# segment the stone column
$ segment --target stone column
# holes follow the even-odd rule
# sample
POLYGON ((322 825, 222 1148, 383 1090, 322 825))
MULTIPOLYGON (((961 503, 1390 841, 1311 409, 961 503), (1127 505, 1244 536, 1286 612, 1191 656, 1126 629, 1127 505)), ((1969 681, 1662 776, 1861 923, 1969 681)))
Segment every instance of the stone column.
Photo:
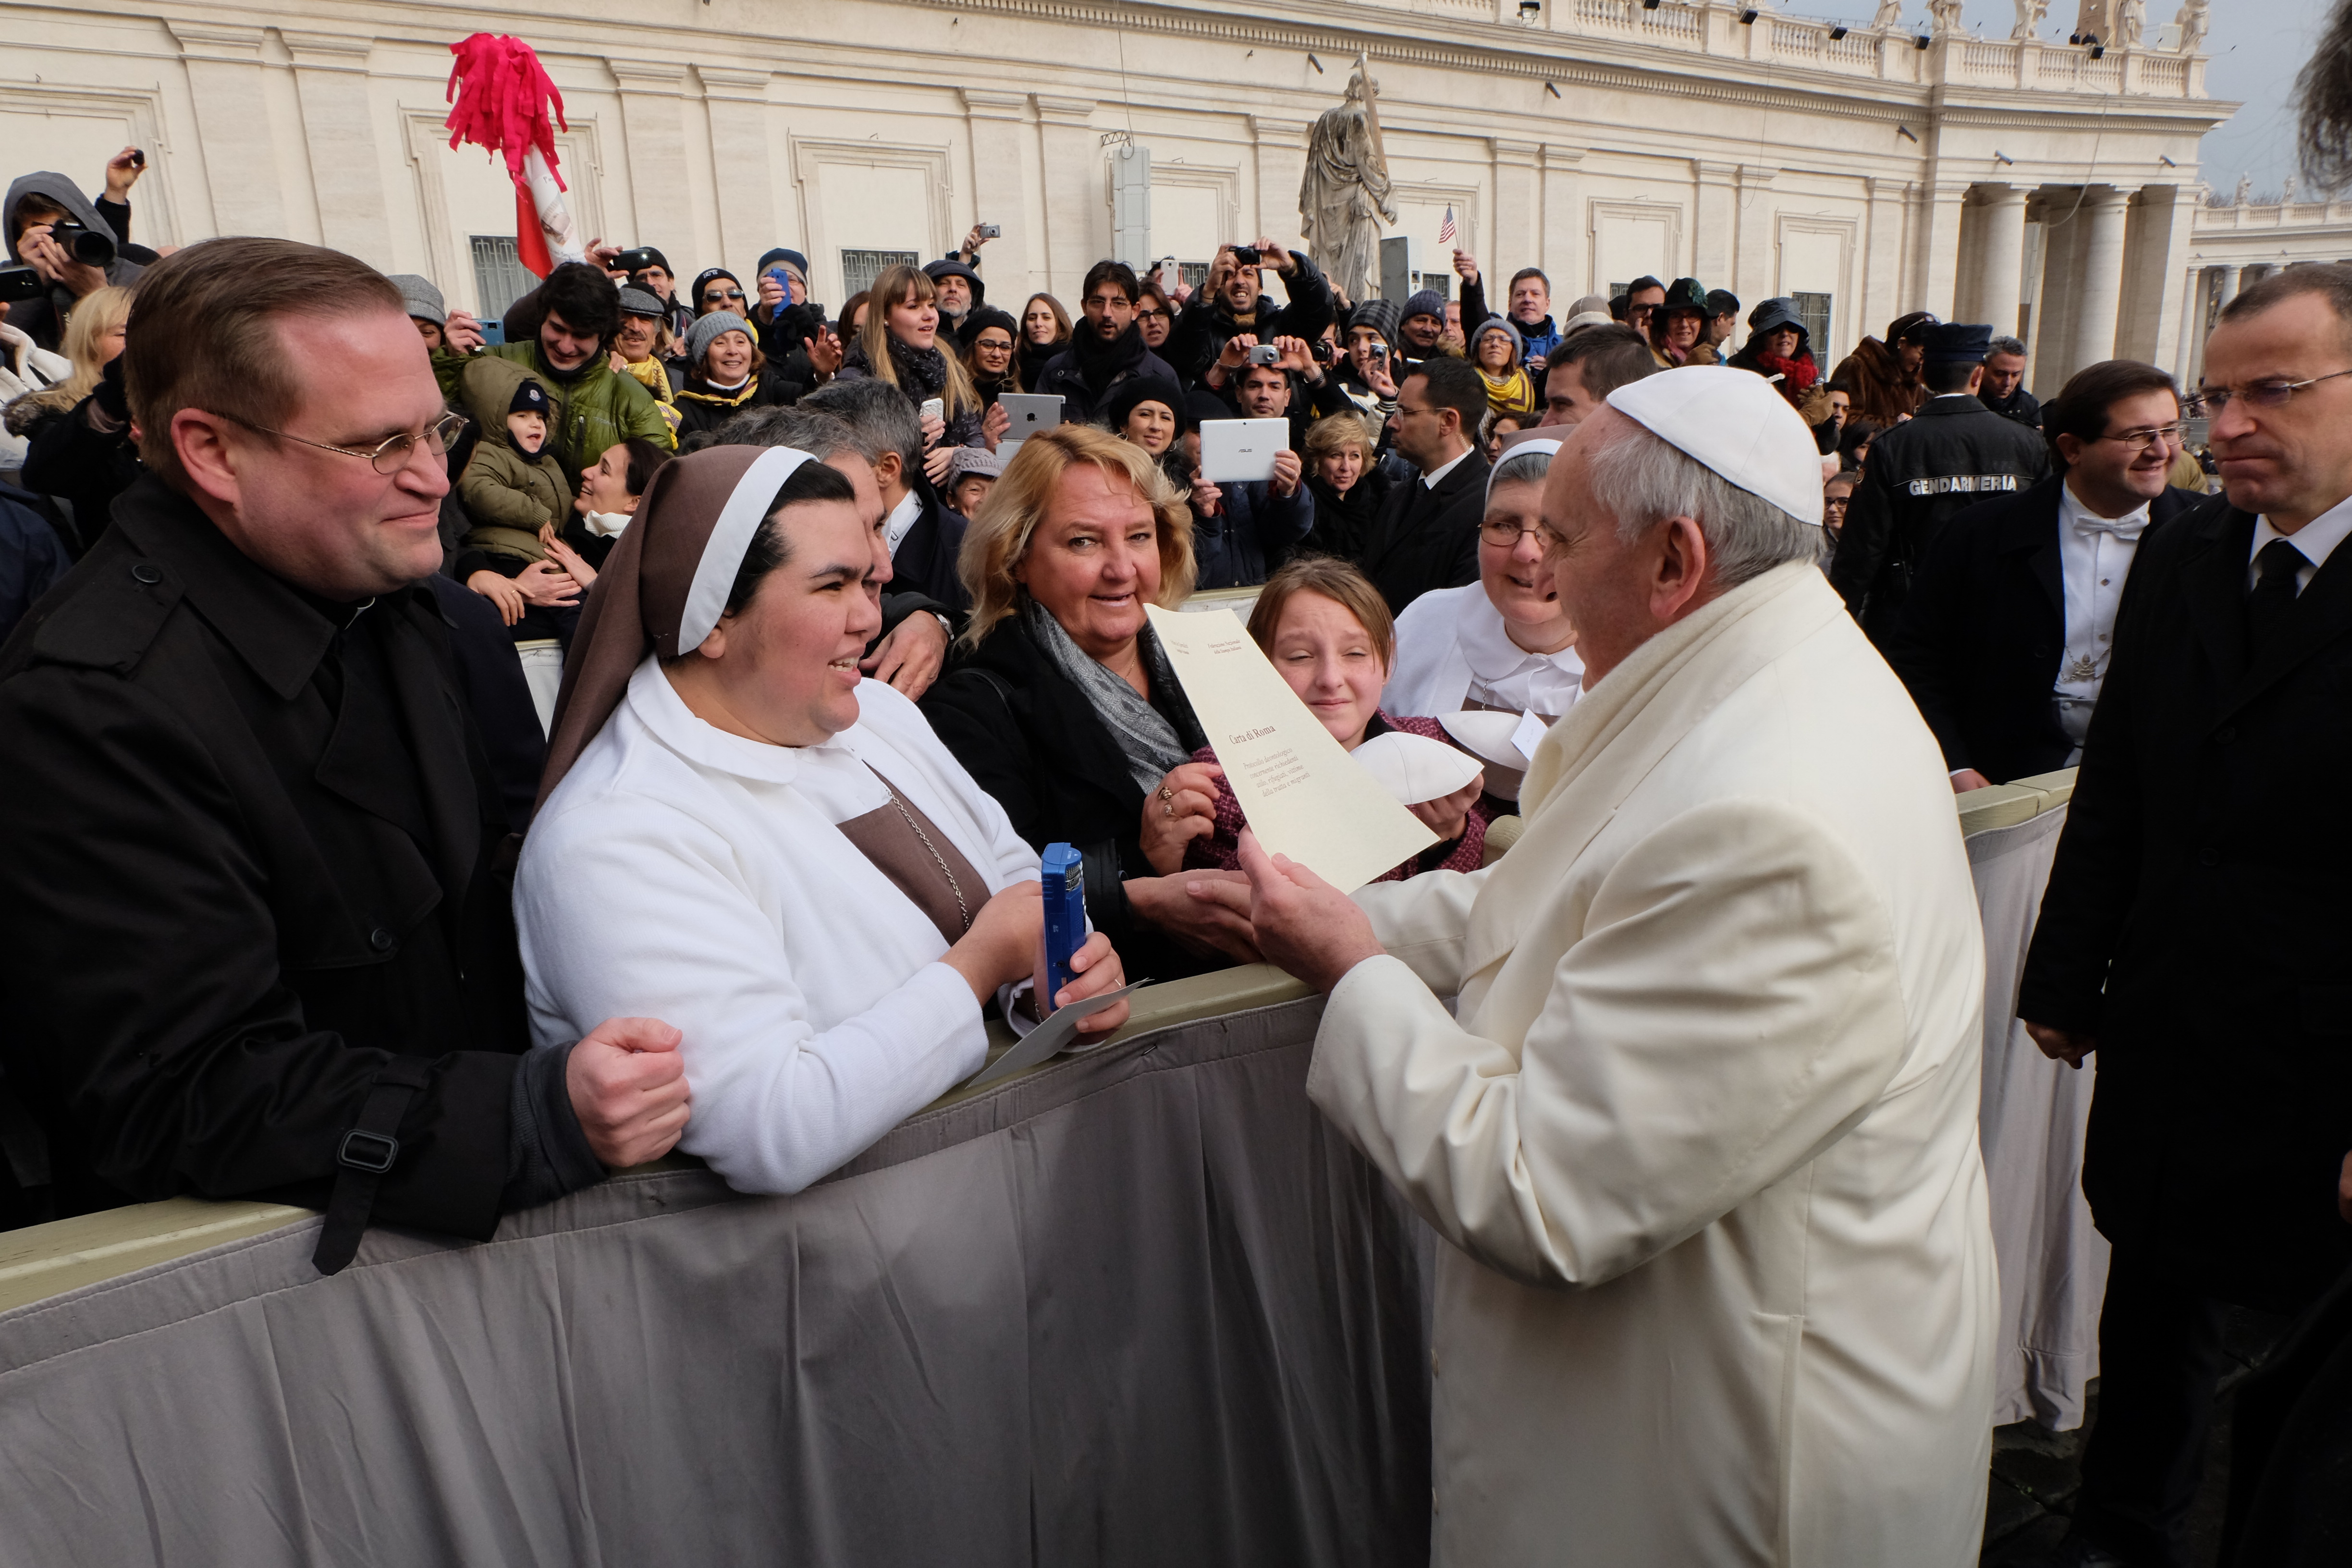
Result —
POLYGON ((1109 252, 1109 215, 1104 154, 1089 120, 1097 100, 1034 94, 1044 172, 1046 289, 1074 306, 1087 268, 1109 252))
POLYGON ((2124 270, 2128 192, 2113 186, 2096 185, 2085 191, 2079 218, 2085 227, 2075 276, 2077 294, 2069 374, 2114 356, 2124 270))
POLYGON ((1736 288, 1736 266, 1739 167, 1732 163, 1693 159, 1696 191, 1693 240, 1693 273, 1710 287, 1736 288))
POLYGON ((674 260, 698 253, 683 115, 686 66, 660 62, 607 58, 606 62, 617 83, 632 195, 632 226, 625 232, 601 237, 617 244, 655 246, 674 260))
POLYGON ((1508 310, 1507 279, 1523 267, 1542 265, 1543 214, 1541 182, 1538 168, 1539 144, 1490 138, 1493 161, 1494 217, 1482 262, 1490 309, 1501 313, 1508 310))
POLYGON ((967 88, 961 90, 967 118, 975 222, 995 223, 1003 233, 982 248, 981 269, 992 287, 990 303, 1018 316, 1026 294, 1046 286, 1045 232, 1029 199, 1031 183, 1024 177, 1026 95, 967 88))
POLYGON ((2239 265, 2223 265, 2218 268, 2218 286, 2215 310, 2226 307, 2237 295, 2240 289, 2242 269, 2239 265))
MULTIPOLYGON (((1744 163, 1738 170, 1734 205, 1732 273, 1721 281, 1702 272, 1696 274, 1709 289, 1727 288, 1741 299, 1746 310, 1778 290, 1777 238, 1770 204, 1763 199, 1779 174, 1779 169, 1744 163)), ((1825 359, 1822 368, 1826 374, 1832 363, 1825 359)), ((1816 345, 1819 355, 1827 345, 1816 345)))
POLYGON ((2185 386, 2189 384, 2198 356, 2197 350, 2201 332, 2201 310, 2204 300, 2202 268, 2192 265, 2186 271, 2179 336, 2175 356, 2175 380, 2185 386))
POLYGON ((291 56, 324 246, 358 257, 384 271, 397 270, 366 83, 372 38, 282 29, 282 37, 291 56))
POLYGON ((751 268, 761 252, 791 241, 779 225, 765 93, 772 74, 765 70, 744 70, 702 66, 697 68, 704 93, 716 186, 724 196, 717 203, 723 262, 740 272, 752 304, 759 291, 751 268))
POLYGON ((1919 249, 1915 253, 1916 308, 1933 311, 1940 320, 1951 321, 1958 278, 1962 207, 1970 185, 1966 181, 1937 178, 1924 192, 1919 249))
POLYGON ((1986 184, 1976 187, 1975 253, 1971 290, 1958 302, 1957 320, 1991 323, 1997 336, 2011 336, 2017 332, 2025 237, 2025 192, 2009 184, 1986 184))
POLYGON ((1589 274, 1590 256, 1582 237, 1580 167, 1586 149, 1548 142, 1542 152, 1543 221, 1543 256, 1539 262, 1551 280, 1556 321, 1575 300, 1595 290, 1589 274))
MULTIPOLYGON (((1262 236, 1291 247, 1299 243, 1301 222, 1298 201, 1306 163, 1306 142, 1312 121, 1256 113, 1248 117, 1255 148, 1256 197, 1255 211, 1255 226, 1249 235, 1235 237, 1253 240, 1262 236)), ((1428 270, 1450 270, 1450 258, 1434 257, 1424 263, 1428 270)), ((1485 237, 1465 236, 1460 243, 1468 250, 1474 238, 1485 244, 1485 237)))
MULTIPOLYGON (((1885 323, 1905 309, 1901 261, 1904 239, 1906 186, 1903 182, 1865 174, 1862 178, 1866 204, 1860 284, 1860 312, 1851 317, 1856 328, 1854 337, 1879 332, 1885 323)), ((1742 296, 1744 305, 1750 310, 1755 304, 1742 296)))
POLYGON ((214 234, 282 236, 288 232, 287 216, 263 81, 262 28, 173 21, 167 24, 180 47, 195 114, 211 199, 214 234))

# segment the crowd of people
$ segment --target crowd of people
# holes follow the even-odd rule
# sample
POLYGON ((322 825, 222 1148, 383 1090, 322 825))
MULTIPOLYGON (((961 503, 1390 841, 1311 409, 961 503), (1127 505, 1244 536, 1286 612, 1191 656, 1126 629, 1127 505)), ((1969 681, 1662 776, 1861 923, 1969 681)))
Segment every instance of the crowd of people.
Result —
POLYGON ((2016 339, 1911 311, 1824 373, 1799 304, 1651 277, 1557 312, 1540 269, 1514 272, 1492 313, 1477 258, 1454 253, 1458 292, 1352 301, 1274 239, 1221 248, 1197 290, 1101 260, 1076 299, 988 303, 982 228, 947 258, 889 268, 833 313, 791 248, 680 279, 659 250, 594 246, 485 324, 424 279, 284 240, 218 238, 163 256, 132 242, 131 149, 96 202, 54 173, 16 181, 0 222, 37 285, 0 317, 0 972, 14 1016, 0 1087, 46 1135, 40 1160, 0 1165, 13 1223, 181 1193, 284 1195, 326 1210, 319 1267, 343 1268, 375 1221, 487 1237, 499 1218, 678 1147, 748 1192, 798 1192, 982 1065, 988 1033, 1120 988, 1269 958, 1332 993, 1317 1100, 1478 1268, 1461 1316, 1549 1373, 1616 1390, 1561 1418, 1491 1359, 1465 1369, 1530 1438, 1487 1479, 1524 1503, 1488 1538, 1524 1545, 1620 1508, 1657 1453, 1547 1490, 1561 1443, 1608 1451, 1663 1406, 1732 1433, 1804 1380, 1774 1357, 1816 1356, 1804 1410, 1717 1458, 1704 1504, 1619 1529, 1631 1560, 1737 1532, 1784 1441, 1815 1471, 1798 1534, 1932 1562, 1979 1523, 1990 1266, 1973 1129, 1981 946, 1950 810, 1932 795, 2082 766, 2020 1007, 2046 1052, 2102 1066, 2089 1191, 2116 1254, 2078 1561, 2172 1562, 2221 1356, 2219 1303, 2304 1308, 2352 1260, 2345 1091, 2333 829, 2273 832, 2276 790, 2338 761, 2348 595, 2323 568, 2352 517, 2352 450, 2341 439, 2352 274, 2295 268, 2225 310, 2195 393, 2151 365, 2105 361, 2037 404, 2016 339), (1248 635, 1344 751, 1395 732, 1470 752, 1477 776, 1412 808, 1435 840, 1352 902, 1262 851, 1144 610, 1255 587, 1248 635), (1889 1267, 1945 1283, 1937 1309, 1822 1321, 1696 1395, 1658 1359, 1656 1321, 1721 1346, 1889 1267), (1040 995, 1038 855, 1055 842, 1079 853, 1092 931, 1063 990, 1040 995), (1583 1119, 1529 1107, 1515 1131, 1455 1089, 1524 1071, 1587 1085, 1583 1119), (1203 436, 1235 419, 1287 424, 1265 478, 1212 478, 1203 436), (2223 968, 2177 943, 2238 916, 2223 968), (1532 826, 1486 878, 1487 827, 1507 815, 1532 826), (2201 405, 2225 499, 2183 439, 2201 405))

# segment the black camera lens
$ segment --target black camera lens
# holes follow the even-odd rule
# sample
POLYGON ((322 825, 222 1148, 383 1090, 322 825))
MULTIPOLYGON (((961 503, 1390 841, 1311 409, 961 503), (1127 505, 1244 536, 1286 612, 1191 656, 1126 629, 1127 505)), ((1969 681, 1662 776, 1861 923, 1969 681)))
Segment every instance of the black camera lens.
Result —
POLYGON ((51 236, 75 261, 87 266, 103 268, 112 264, 117 255, 115 243, 110 236, 92 230, 76 221, 66 219, 51 225, 51 236))
POLYGON ((1261 264, 1261 254, 1255 247, 1237 245, 1231 247, 1237 265, 1244 267, 1255 267, 1261 264))

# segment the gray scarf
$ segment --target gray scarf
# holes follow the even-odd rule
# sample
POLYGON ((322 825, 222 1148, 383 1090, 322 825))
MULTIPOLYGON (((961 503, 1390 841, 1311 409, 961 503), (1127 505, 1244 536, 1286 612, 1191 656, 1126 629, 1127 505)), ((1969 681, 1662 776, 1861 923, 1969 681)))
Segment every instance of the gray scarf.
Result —
MULTIPOLYGON (((1159 787, 1167 772, 1190 760, 1191 753, 1171 721, 1134 689, 1127 680, 1085 653, 1040 604, 1026 599, 1022 611, 1024 627, 1055 668, 1080 689, 1112 735, 1136 784, 1147 795, 1159 787)), ((1148 625, 1139 633, 1138 647, 1151 685, 1172 708, 1190 714, 1171 667, 1148 625)))

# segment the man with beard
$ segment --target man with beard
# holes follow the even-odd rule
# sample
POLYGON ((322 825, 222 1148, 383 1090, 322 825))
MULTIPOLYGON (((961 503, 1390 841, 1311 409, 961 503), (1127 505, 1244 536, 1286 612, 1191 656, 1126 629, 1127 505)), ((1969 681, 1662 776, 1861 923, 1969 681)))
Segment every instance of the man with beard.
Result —
POLYGON ((1232 246, 1221 247, 1213 262, 1203 289, 1188 303, 1171 335, 1165 358, 1181 372, 1181 381, 1188 386, 1197 381, 1234 334, 1249 333, 1264 344, 1281 335, 1312 342, 1335 321, 1334 301, 1328 283, 1309 258, 1261 237, 1251 260, 1242 261, 1232 246), (1272 267, 1283 279, 1289 303, 1276 309, 1264 300, 1261 267, 1272 267))
POLYGON ((1045 366, 1034 392, 1063 396, 1066 421, 1093 421, 1119 384, 1139 377, 1176 381, 1176 375, 1165 361, 1146 348, 1135 313, 1140 288, 1133 270, 1123 263, 1108 260, 1097 263, 1086 277, 1082 300, 1083 321, 1074 329, 1070 347, 1045 366))

